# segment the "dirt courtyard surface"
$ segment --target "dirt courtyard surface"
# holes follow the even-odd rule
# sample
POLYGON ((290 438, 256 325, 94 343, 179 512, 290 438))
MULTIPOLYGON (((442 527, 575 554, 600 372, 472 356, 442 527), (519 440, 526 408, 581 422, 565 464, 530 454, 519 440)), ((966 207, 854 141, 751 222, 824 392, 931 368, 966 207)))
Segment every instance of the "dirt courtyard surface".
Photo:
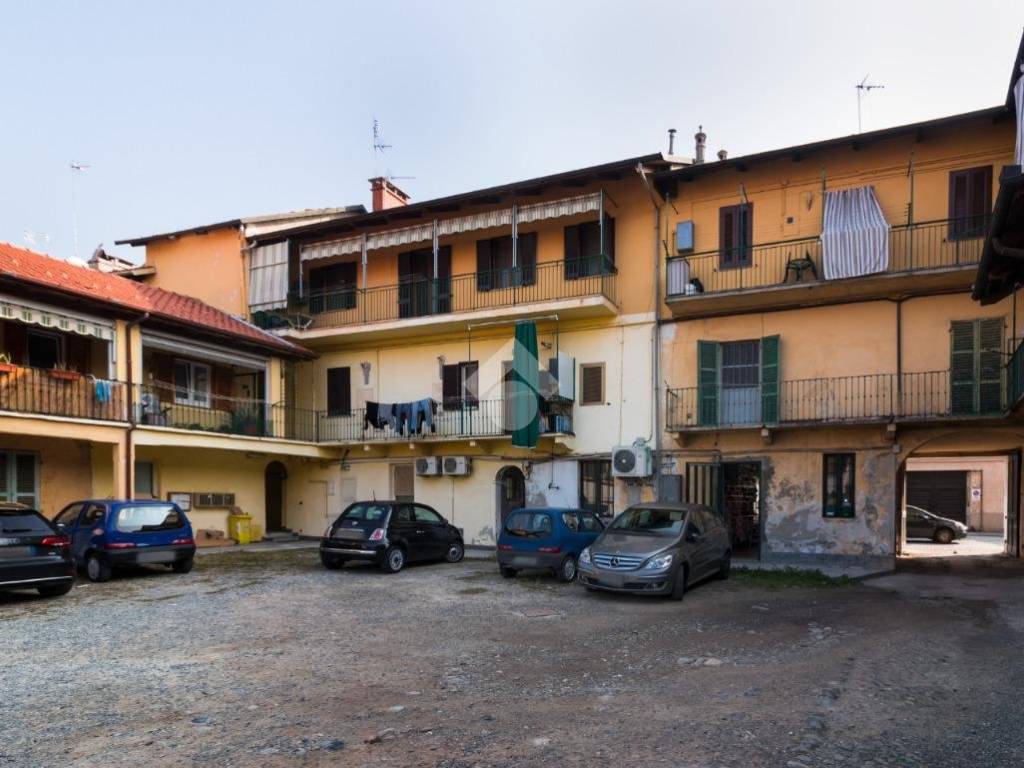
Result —
POLYGON ((681 603, 598 595, 545 578, 500 579, 491 560, 411 567, 392 577, 362 566, 331 572, 321 569, 314 550, 205 555, 187 577, 157 572, 79 586, 63 600, 0 595, 0 766, 430 766, 436 768, 519 766, 858 766, 1017 766, 1024 751, 1024 664, 1024 577, 1018 567, 988 572, 903 573, 859 584, 839 585, 781 574, 747 576, 696 586, 681 603))

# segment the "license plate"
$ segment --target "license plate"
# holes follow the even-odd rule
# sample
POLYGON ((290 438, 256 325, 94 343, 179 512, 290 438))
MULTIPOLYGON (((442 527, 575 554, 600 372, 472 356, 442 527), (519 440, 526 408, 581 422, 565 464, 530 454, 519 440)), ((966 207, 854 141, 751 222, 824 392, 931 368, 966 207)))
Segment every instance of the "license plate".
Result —
POLYGON ((28 545, 16 546, 0 547, 0 559, 5 559, 10 560, 28 558, 33 557, 37 555, 37 547, 28 545))
POLYGON ((536 563, 536 558, 529 556, 517 556, 512 558, 511 564, 514 566, 529 567, 536 563))
POLYGON ((152 563, 173 562, 173 555, 168 553, 156 551, 158 552, 141 552, 137 554, 137 563, 152 563))

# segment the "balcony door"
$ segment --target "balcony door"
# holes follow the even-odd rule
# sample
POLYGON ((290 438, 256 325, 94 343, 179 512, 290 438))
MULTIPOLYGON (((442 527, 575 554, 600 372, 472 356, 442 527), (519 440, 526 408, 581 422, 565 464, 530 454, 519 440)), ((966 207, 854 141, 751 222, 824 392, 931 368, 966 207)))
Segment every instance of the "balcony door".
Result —
POLYGON ((759 340, 728 342, 721 344, 721 421, 725 424, 761 424, 760 370, 760 349, 761 345, 759 340))
POLYGON ((400 318, 419 317, 451 311, 451 246, 443 246, 438 250, 437 263, 438 268, 436 281, 434 277, 434 255, 432 249, 422 249, 398 253, 398 312, 400 318))

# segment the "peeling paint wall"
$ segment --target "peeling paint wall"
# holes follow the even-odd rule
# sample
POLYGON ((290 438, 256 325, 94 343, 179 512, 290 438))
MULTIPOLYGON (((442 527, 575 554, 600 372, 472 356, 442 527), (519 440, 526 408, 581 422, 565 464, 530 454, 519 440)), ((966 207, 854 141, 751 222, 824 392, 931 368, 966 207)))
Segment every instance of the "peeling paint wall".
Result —
POLYGON ((534 464, 526 482, 526 505, 532 507, 550 506, 555 507, 576 507, 579 503, 579 466, 577 460, 556 460, 534 464))

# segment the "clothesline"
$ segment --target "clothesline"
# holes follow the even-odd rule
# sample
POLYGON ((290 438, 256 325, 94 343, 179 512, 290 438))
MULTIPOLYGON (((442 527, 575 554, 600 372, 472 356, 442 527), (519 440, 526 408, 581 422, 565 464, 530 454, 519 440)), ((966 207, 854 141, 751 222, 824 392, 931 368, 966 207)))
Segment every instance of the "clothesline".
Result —
POLYGON ((415 401, 402 403, 382 403, 366 401, 363 429, 382 429, 389 427, 397 434, 406 434, 411 435, 428 431, 433 432, 435 429, 433 420, 438 410, 438 402, 431 397, 415 401))

